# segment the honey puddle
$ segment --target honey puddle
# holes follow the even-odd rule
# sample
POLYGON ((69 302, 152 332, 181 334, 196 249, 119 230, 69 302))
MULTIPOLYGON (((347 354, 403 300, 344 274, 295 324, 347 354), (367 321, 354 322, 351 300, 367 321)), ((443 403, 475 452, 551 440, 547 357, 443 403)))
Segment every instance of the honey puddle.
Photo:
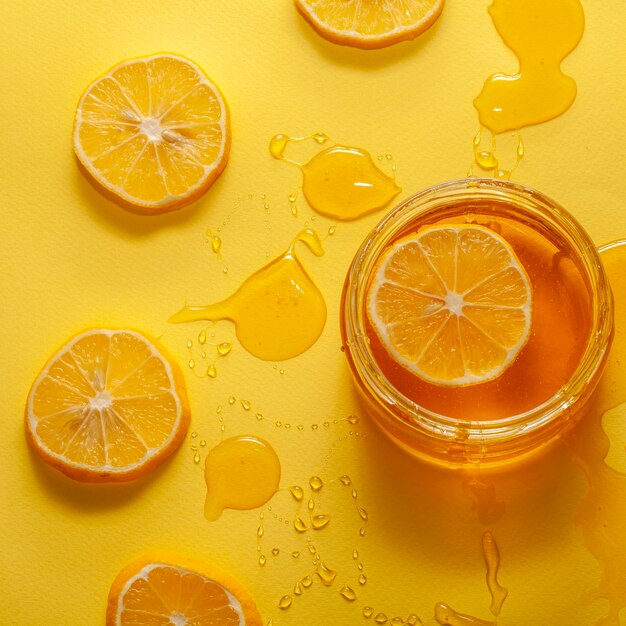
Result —
POLYGON ((302 242, 317 256, 323 255, 322 244, 317 232, 306 228, 296 235, 286 252, 247 278, 237 290, 225 300, 206 306, 186 306, 168 320, 172 323, 191 322, 201 320, 219 321, 226 318, 235 324, 236 334, 242 346, 253 355, 263 360, 276 361, 292 358, 302 353, 312 346, 321 334, 325 324, 327 312, 324 297, 310 277, 294 251, 298 242, 302 242))
POLYGON ((241 510, 248 510, 260 507, 270 500, 279 488, 281 469, 279 458, 268 442, 253 436, 238 436, 224 440, 210 451, 206 458, 205 477, 207 488, 207 495, 205 503, 205 517, 211 521, 217 520, 226 508, 241 510))
POLYGON ((579 0, 494 0, 488 9, 494 24, 504 43, 514 52, 519 62, 519 72, 513 75, 498 73, 489 77, 474 102, 481 126, 492 132, 491 146, 482 148, 483 131, 474 138, 474 152, 476 164, 483 169, 493 171, 496 176, 507 178, 523 156, 524 149, 519 130, 527 126, 544 122, 558 117, 570 107, 576 98, 577 88, 574 79, 564 74, 560 66, 565 57, 572 52, 581 39, 584 29, 584 13, 579 0), (517 150, 514 166, 508 170, 500 168, 495 149, 495 135, 514 130, 517 134, 517 150))
MULTIPOLYGON (((615 299, 616 332, 605 372, 601 380, 589 413, 574 430, 564 438, 574 461, 584 471, 588 484, 588 491, 582 499, 575 515, 575 522, 586 546, 601 565, 601 579, 597 587, 588 594, 585 600, 606 599, 609 603, 609 613, 597 624, 603 626, 620 626, 619 611, 626 606, 626 534, 623 529, 626 518, 626 473, 618 471, 605 462, 611 443, 603 428, 603 417, 612 415, 615 409, 626 406, 626 383, 624 369, 626 362, 626 329, 623 324, 626 319, 626 274, 623 269, 626 265, 626 241, 601 248, 601 256, 610 280, 615 299)), ((618 446, 623 456, 626 437, 626 429, 622 426, 618 446)))
POLYGON ((324 132, 305 137, 292 137, 282 134, 275 135, 270 141, 269 148, 272 157, 300 168, 303 177, 302 188, 304 195, 311 207, 321 214, 339 220, 352 220, 385 207, 401 190, 394 181, 379 169, 369 153, 359 148, 339 145, 333 145, 320 151, 306 163, 301 163, 286 157, 284 153, 289 143, 312 140, 321 145, 331 140, 324 132))

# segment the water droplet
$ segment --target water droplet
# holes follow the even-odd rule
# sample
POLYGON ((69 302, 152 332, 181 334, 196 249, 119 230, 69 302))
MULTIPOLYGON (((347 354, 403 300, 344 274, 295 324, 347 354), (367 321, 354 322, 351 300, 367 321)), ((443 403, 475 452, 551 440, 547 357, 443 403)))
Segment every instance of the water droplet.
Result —
POLYGON ((284 369, 280 369, 279 372, 281 375, 284 375, 285 372, 284 369))
POLYGON ((259 558, 259 565, 261 566, 265 566, 266 562, 266 558, 265 555, 260 555, 259 558))
POLYGON ((289 608, 291 606, 292 602, 292 597, 288 595, 283 595, 279 601, 278 606, 281 610, 285 610, 289 608))
POLYGON ((365 606, 363 609, 363 616, 367 619, 371 618, 374 612, 374 610, 373 608, 369 606, 365 606))
POLYGON ((300 581, 303 587, 308 588, 312 586, 313 580, 311 576, 307 575, 300 581))
POLYGON ((311 427, 312 430, 316 430, 318 429, 318 425, 316 424, 312 424, 311 427))
POLYGON ((308 500, 307 507, 309 511, 313 511, 315 507, 315 504, 313 499, 311 498, 308 500))
POLYGON ((255 416, 257 420, 261 421, 263 419, 263 415, 260 413, 256 413, 255 416))
POLYGON ((228 273, 228 268, 226 267, 223 268, 223 273, 226 274, 228 273))
POLYGON ((295 551, 292 552, 291 555, 293 558, 298 558, 300 555, 300 551, 295 550, 295 551))
POLYGON ((339 479, 342 484, 346 486, 352 485, 351 484, 352 482, 350 477, 347 475, 342 475, 339 479))
POLYGON ((330 426, 330 422, 328 421, 326 421, 323 423, 324 427, 328 428, 330 426))
POLYGON ((377 160, 382 161, 384 157, 383 155, 377 155, 377 160))
POLYGON ((404 621, 402 618, 396 616, 392 618, 390 623, 393 625, 399 626, 403 626, 405 622, 404 621))
POLYGON ((358 581, 360 585, 365 585, 367 581, 367 579, 365 575, 364 574, 360 574, 358 581))
POLYGON ((417 615, 413 614, 410 614, 405 621, 405 626, 417 626, 418 624, 422 625, 422 622, 417 615))
POLYGON ((353 499, 356 499, 358 494, 356 489, 353 488, 352 490, 352 494, 351 494, 353 499))
POLYGON ((298 430, 302 431, 304 427, 302 424, 298 424, 297 429, 298 427, 298 430))
POLYGON ((264 530, 262 526, 259 526, 257 530, 257 535, 258 537, 262 537, 264 533, 264 530))
POLYGON ((359 571, 363 571, 363 563, 358 563, 358 565, 357 566, 359 571))
POLYGON ((289 202, 294 203, 296 202, 297 197, 295 193, 292 193, 288 195, 288 198, 289 202))
POLYGON ((302 533, 307 531, 308 530, 308 526, 304 520, 300 517, 296 517, 294 521, 294 527, 298 532, 302 533))
POLYGON ((200 456, 201 455, 197 452, 196 452, 193 458, 194 463, 199 464, 201 459, 200 456))
POLYGON ((365 527, 361 527, 359 530, 359 534, 361 537, 365 536, 366 532, 366 531, 365 527))
POLYGON ((230 396, 228 400, 229 404, 232 405, 236 402, 236 398, 234 396, 230 396))
POLYGON ((193 345, 193 343, 191 339, 190 338, 187 342, 187 348, 191 349, 193 345))
POLYGON ((232 344, 229 342, 221 342, 217 347, 218 354, 221 356, 225 356, 231 352, 232 348, 232 344))
POLYGON ((291 212, 294 217, 297 217, 298 213, 298 209, 297 205, 293 204, 291 207, 291 212))
POLYGON ((266 198, 266 194, 261 194, 261 199, 265 200, 266 198))
POLYGON ((198 446, 194 445, 191 445, 190 447, 191 451, 195 452, 198 451, 198 446))
POLYGON ((303 594, 303 589, 300 583, 301 582, 296 582, 294 586, 294 595, 298 596, 303 594))
POLYGON ((205 344, 206 342, 206 332, 207 331, 203 330, 199 333, 198 338, 198 342, 201 344, 205 344))
POLYGON ((357 598, 356 592, 349 586, 348 585, 344 585, 339 592, 339 594, 345 598, 348 601, 352 602, 356 600, 357 598))
POLYGON ((304 495, 304 491, 303 488, 297 485, 296 485, 289 487, 289 491, 296 501, 302 501, 304 495))
POLYGON ((277 556, 280 552, 280 549, 275 547, 275 548, 272 549, 272 552, 273 556, 277 556))
POLYGON ((195 363, 194 359, 190 359, 188 362, 188 366, 191 370, 192 369, 195 367, 195 363))
POLYGON ((198 437, 198 433, 194 431, 195 432, 192 432, 190 436, 192 437, 190 438, 194 438, 198 437))
POLYGON ((207 371, 207 376, 211 378, 216 378, 217 376, 217 371, 216 367, 212 364, 208 366, 207 371))
POLYGON ((321 514, 313 517, 311 521, 313 528, 317 530, 321 529, 328 525, 330 521, 330 516, 328 515, 321 514))
POLYGON ((387 160, 391 160, 393 158, 391 154, 386 154, 385 156, 387 160))
POLYGON ((374 621, 378 624, 384 624, 388 622, 388 618, 383 612, 379 613, 374 617, 374 621))
POLYGON ((325 133, 321 132, 318 132, 314 134, 313 133, 312 137, 315 142, 319 144, 323 144, 324 143, 330 139, 325 133))
POLYGON ((282 422, 280 420, 276 420, 275 422, 275 426, 279 428, 282 427, 282 422))
POLYGON ((312 476, 309 481, 309 484, 311 488, 314 492, 319 492, 322 488, 324 484, 321 478, 317 476, 312 476))
POLYGON ((368 514, 366 510, 361 507, 357 507, 357 511, 358 511, 360 517, 365 521, 369 520, 368 519, 368 514))
POLYGON ((207 441, 203 439, 201 440, 200 441, 200 445, 201 447, 205 447, 207 442, 205 442, 207 441))
POLYGON ((241 405, 245 411, 249 411, 251 407, 251 403, 247 400, 241 400, 241 405))
POLYGON ((359 554, 357 549, 356 548, 353 550, 352 557, 354 560, 358 560, 359 554))
POLYGON ((309 544, 308 547, 308 549, 311 554, 315 554, 317 553, 317 549, 316 548, 313 544, 309 544))
POLYGON ((360 417, 356 415, 352 414, 346 418, 349 423, 354 425, 358 423, 360 421, 360 417))
POLYGON ((317 568, 315 572, 320 579, 323 584, 328 587, 332 585, 337 575, 337 572, 327 567, 324 563, 320 563, 317 568))

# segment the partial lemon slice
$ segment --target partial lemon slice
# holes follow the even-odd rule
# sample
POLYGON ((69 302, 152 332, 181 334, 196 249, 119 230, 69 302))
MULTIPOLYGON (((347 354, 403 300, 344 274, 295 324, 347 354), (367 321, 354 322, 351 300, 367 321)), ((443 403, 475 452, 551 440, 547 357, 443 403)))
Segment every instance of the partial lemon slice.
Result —
POLYGON ((444 386, 461 386, 481 383, 498 377, 511 365, 529 338, 531 325, 532 293, 529 277, 509 244, 492 230, 476 225, 446 225, 429 227, 398 240, 382 254, 372 276, 367 298, 367 312, 375 331, 392 359, 425 381, 444 386))
POLYGON ((74 126, 74 147, 77 157, 89 173, 108 191, 132 208, 147 213, 159 213, 180 207, 196 199, 208 189, 225 167, 230 149, 229 111, 225 100, 219 89, 194 62, 171 54, 159 54, 153 56, 125 61, 111 69, 88 87, 78 102, 74 126))
POLYGON ((127 566, 120 572, 111 585, 106 615, 106 626, 166 626, 170 625, 209 626, 262 626, 262 619, 251 596, 237 580, 213 565, 177 556, 157 555, 145 557, 127 566))
POLYGON ((379 48, 415 38, 430 27, 439 16, 443 8, 444 0, 295 0, 296 6, 308 22, 319 34, 332 42, 367 49, 379 48))
POLYGON ((43 460, 73 479, 88 482, 115 482, 132 480, 147 474, 179 447, 188 429, 190 414, 184 380, 179 368, 154 341, 138 331, 126 330, 92 329, 77 335, 52 356, 36 379, 30 391, 25 412, 25 425, 27 437, 35 451, 43 460))

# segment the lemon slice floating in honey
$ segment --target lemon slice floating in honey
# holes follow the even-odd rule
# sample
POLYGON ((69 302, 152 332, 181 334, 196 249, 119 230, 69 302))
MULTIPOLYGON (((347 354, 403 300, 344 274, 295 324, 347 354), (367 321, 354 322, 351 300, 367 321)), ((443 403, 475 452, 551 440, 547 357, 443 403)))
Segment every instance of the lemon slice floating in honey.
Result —
POLYGON ((381 256, 372 276, 368 291, 367 310, 369 318, 383 345, 395 361, 424 380, 438 385, 459 386, 481 383, 498 377, 512 364, 530 337, 532 297, 530 280, 510 245, 495 232, 479 225, 446 225, 429 227, 394 242, 381 256))
POLYGON ((219 89, 194 62, 171 54, 161 54, 127 61, 112 68, 88 87, 78 102, 74 126, 74 149, 81 163, 100 185, 127 208, 146 213, 159 213, 181 207, 202 195, 221 173, 227 162, 230 146, 229 114, 227 104, 219 89))

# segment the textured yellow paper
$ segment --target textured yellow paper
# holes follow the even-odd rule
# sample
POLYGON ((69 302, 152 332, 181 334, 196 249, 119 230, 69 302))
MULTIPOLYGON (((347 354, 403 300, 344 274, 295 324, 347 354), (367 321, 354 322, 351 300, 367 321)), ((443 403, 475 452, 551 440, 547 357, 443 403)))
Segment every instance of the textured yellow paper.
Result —
MULTIPOLYGON (((467 174, 478 119, 471 103, 489 74, 515 71, 513 55, 500 42, 482 0, 448 0, 440 21, 418 40, 371 53, 335 46, 316 36, 288 0, 264 0, 57 2, 11 0, 2 6, 0 125, 2 209, 0 215, 2 390, 0 471, 4 509, 0 519, 2 597, 0 623, 24 626, 78 626, 102 624, 109 585, 119 568, 139 554, 162 546, 211 560, 238 576, 255 597, 266 620, 278 625, 359 625, 364 604, 390 617, 415 613, 431 625, 435 602, 443 601, 463 612, 490 619, 480 535, 491 529, 503 557, 499 580, 510 590, 498 624, 595 624, 606 608, 604 601, 581 602, 581 596, 598 582, 599 565, 579 540, 572 518, 586 483, 563 451, 557 452, 550 477, 531 468, 511 477, 505 516, 492 525, 479 522, 457 473, 440 474, 406 459, 369 425, 355 396, 339 346, 338 305, 343 278, 356 247, 382 213, 337 226, 321 259, 301 250, 301 258, 327 299, 329 318, 320 340, 302 357, 276 364, 258 361, 239 347, 227 321, 215 325, 213 342, 233 341, 233 352, 217 361, 217 378, 197 378, 188 367, 187 339, 195 340, 203 325, 171 326, 165 320, 186 302, 202 304, 228 296, 245 277, 282 251, 305 222, 325 236, 333 222, 313 214, 300 194, 295 219, 287 196, 299 186, 299 172, 271 158, 266 145, 276 132, 300 135, 322 130, 337 140, 369 150, 390 173, 394 162, 402 197, 431 184, 467 174), (194 439, 188 438, 173 459, 140 484, 101 487, 75 484, 44 466, 27 448, 22 429, 23 408, 30 384, 49 355, 75 331, 95 325, 139 327, 159 337, 185 368, 192 405, 194 439), (233 137, 231 160, 223 175, 202 199, 178 213, 151 219, 126 213, 100 195, 79 170, 70 148, 73 111, 83 89, 97 76, 122 59, 163 51, 177 52, 195 60, 222 89, 232 109, 233 137), (205 521, 202 464, 195 464, 190 446, 204 438, 209 448, 221 439, 218 405, 227 436, 255 433, 273 444, 282 462, 282 486, 303 485, 315 474, 327 483, 314 500, 332 521, 310 541, 338 576, 331 588, 317 581, 285 611, 278 609, 278 600, 314 567, 305 537, 292 530, 294 516, 305 513, 287 491, 279 492, 264 510, 263 567, 258 564, 259 511, 226 511, 216 523, 205 521), (217 259, 206 240, 207 227, 222 238, 222 257, 217 259), (345 583, 357 590, 358 600, 349 603, 338 594, 345 583), (369 515, 365 537, 351 493, 369 515), (349 488, 336 480, 344 473, 353 479, 349 488), (344 420, 353 413, 362 417, 356 425, 344 420), (367 583, 357 583, 361 562, 367 583)), ((577 215, 598 243, 625 236, 624 183, 626 75, 626 5, 617 1, 585 3, 586 33, 563 68, 578 81, 578 99, 564 117, 524 131, 526 154, 513 179, 540 189, 577 215)))

